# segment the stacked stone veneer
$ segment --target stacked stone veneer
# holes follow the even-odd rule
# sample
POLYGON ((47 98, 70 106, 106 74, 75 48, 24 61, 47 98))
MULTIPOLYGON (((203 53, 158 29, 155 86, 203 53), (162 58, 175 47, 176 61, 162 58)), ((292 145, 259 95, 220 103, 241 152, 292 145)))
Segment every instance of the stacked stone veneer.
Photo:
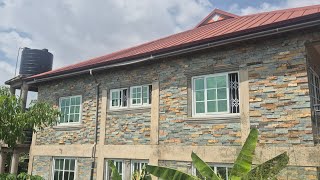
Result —
MULTIPOLYGON (((53 169, 52 164, 54 157, 42 156, 35 156, 33 162, 33 170, 32 175, 38 175, 44 178, 45 180, 52 179, 53 169)), ((76 158, 76 161, 77 167, 75 171, 76 178, 81 180, 86 179, 90 179, 91 172, 91 168, 92 158, 76 158)), ((93 176, 95 180, 96 174, 95 170, 93 176)))
MULTIPOLYGON (((254 40, 195 53, 191 53, 184 56, 157 60, 153 63, 141 64, 124 68, 112 69, 95 75, 102 89, 124 88, 137 85, 150 84, 155 81, 159 82, 160 91, 159 110, 159 145, 175 145, 236 146, 241 145, 241 118, 223 121, 212 118, 206 118, 198 121, 192 117, 190 100, 191 94, 189 90, 192 76, 202 75, 233 70, 248 72, 249 92, 249 116, 250 126, 259 128, 260 135, 259 140, 260 145, 285 146, 297 145, 304 146, 314 146, 313 140, 306 60, 305 41, 320 39, 318 29, 295 33, 288 33, 259 40, 254 40)), ((83 103, 81 128, 75 130, 69 129, 58 129, 50 127, 38 133, 36 141, 36 145, 53 144, 86 144, 93 143, 94 137, 94 117, 96 105, 95 96, 95 84, 93 78, 88 74, 68 79, 62 79, 39 85, 39 100, 51 100, 57 104, 59 97, 71 95, 82 95, 83 103)), ((141 109, 127 109, 115 110, 108 108, 107 112, 106 127, 105 136, 105 144, 110 145, 150 145, 151 107, 146 107, 141 109)), ((37 159, 35 159, 34 169, 38 168, 37 159)), ((301 171, 310 171, 303 167, 301 171)))

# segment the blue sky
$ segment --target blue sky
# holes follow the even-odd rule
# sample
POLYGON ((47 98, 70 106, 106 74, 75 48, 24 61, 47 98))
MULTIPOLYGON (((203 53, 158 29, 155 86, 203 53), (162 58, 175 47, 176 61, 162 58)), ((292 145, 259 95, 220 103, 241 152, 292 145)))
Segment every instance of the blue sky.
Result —
POLYGON ((189 29, 193 27, 215 8, 217 8, 240 15, 250 14, 265 11, 303 6, 315 4, 320 4, 320 0, 264 0, 260 1, 254 0, 154 0, 95 0, 93 4, 92 1, 82 0, 0 0, 0 84, 14 75, 15 64, 18 47, 46 48, 54 54, 54 68, 56 68, 74 63, 90 58, 107 54, 120 49, 189 29))

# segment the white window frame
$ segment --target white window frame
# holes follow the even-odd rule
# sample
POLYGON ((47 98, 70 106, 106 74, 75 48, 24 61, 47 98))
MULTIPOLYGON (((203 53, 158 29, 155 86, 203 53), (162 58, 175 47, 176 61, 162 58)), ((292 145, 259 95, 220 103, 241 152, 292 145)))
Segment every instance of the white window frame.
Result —
POLYGON ((75 165, 74 170, 70 171, 71 170, 63 170, 65 169, 61 170, 60 169, 57 171, 62 171, 63 173, 62 177, 64 178, 64 172, 74 172, 74 180, 78 179, 77 178, 77 160, 76 158, 68 157, 55 157, 53 158, 52 167, 52 179, 54 179, 54 174, 56 170, 55 167, 55 161, 59 159, 65 160, 64 161, 63 165, 64 163, 65 165, 65 161, 66 159, 73 160, 75 161, 75 165))
MULTIPOLYGON (((241 113, 230 113, 230 85, 229 74, 236 73, 238 73, 238 78, 240 78, 239 76, 239 72, 237 71, 229 71, 231 72, 219 73, 205 75, 195 76, 191 78, 192 84, 192 116, 195 117, 199 117, 216 116, 218 117, 232 115, 238 115, 241 113), (206 78, 211 77, 221 76, 224 75, 227 77, 227 111, 223 112, 207 112, 207 95, 206 78), (206 113, 196 113, 196 101, 195 92, 196 94, 195 85, 195 80, 200 78, 204 78, 204 90, 205 90, 204 94, 205 112, 206 113)), ((241 93, 241 92, 239 87, 239 98, 241 93)), ((239 83, 240 86, 240 79, 238 79, 239 83)))
MULTIPOLYGON (((110 174, 109 170, 110 170, 108 162, 109 160, 114 161, 114 165, 116 166, 115 162, 116 163, 117 162, 121 162, 122 164, 122 180, 126 179, 125 178, 125 171, 126 173, 125 168, 125 162, 124 160, 114 159, 107 159, 106 162, 106 178, 104 179, 109 180, 111 180, 109 176, 109 172, 110 174)), ((119 173, 119 170, 118 171, 119 173)))
POLYGON ((139 165, 140 171, 141 171, 143 167, 142 165, 141 167, 142 163, 146 163, 148 165, 149 162, 146 160, 131 160, 130 165, 131 166, 130 170, 131 176, 130 174, 130 179, 132 179, 134 172, 134 163, 139 163, 139 165))
MULTIPOLYGON (((224 168, 228 169, 226 171, 227 175, 226 173, 227 176, 226 179, 227 180, 229 179, 229 175, 228 168, 232 168, 232 165, 230 164, 220 164, 206 163, 212 168, 213 166, 214 173, 217 174, 218 170, 216 169, 220 168, 224 168)), ((197 170, 194 166, 194 164, 192 164, 192 175, 197 176, 197 170)))
POLYGON ((149 93, 150 89, 148 88, 150 88, 150 84, 145 84, 147 85, 134 86, 130 87, 130 106, 134 107, 141 106, 150 106, 150 105, 149 101, 150 103, 149 93), (133 104, 133 97, 132 99, 133 95, 132 97, 133 92, 133 88, 141 88, 141 94, 140 103, 138 104, 133 104), (147 103, 143 103, 143 88, 146 87, 147 87, 148 91, 147 90, 148 101, 147 103))
MULTIPOLYGON (((63 99, 68 99, 80 97, 79 113, 79 121, 77 122, 68 122, 58 123, 58 125, 68 125, 77 124, 81 124, 82 118, 82 96, 80 95, 76 95, 74 96, 70 96, 60 97, 59 100, 59 111, 61 111, 61 104, 63 99)), ((69 117, 70 119, 71 104, 71 100, 69 106, 69 111, 68 115, 69 113, 68 121, 70 120, 69 117)), ((60 119, 62 117, 59 117, 59 121, 60 119)))
POLYGON ((110 104, 110 109, 114 109, 127 108, 129 105, 129 99, 128 92, 129 94, 128 89, 129 88, 120 88, 118 89, 111 89, 110 92, 110 96, 109 96, 110 98, 109 103, 110 101, 109 106, 110 104), (121 107, 120 104, 120 92, 124 90, 127 90, 127 106, 123 106, 123 93, 121 99, 122 103, 121 101, 121 107), (114 92, 119 92, 118 102, 118 106, 112 106, 112 93, 114 92))

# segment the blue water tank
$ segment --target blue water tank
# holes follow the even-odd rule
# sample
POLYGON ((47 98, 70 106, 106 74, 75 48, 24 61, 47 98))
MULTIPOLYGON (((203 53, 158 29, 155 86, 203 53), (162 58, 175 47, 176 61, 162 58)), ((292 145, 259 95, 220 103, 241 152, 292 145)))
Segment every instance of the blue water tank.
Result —
POLYGON ((46 49, 41 49, 43 50, 36 49, 24 48, 21 55, 20 69, 19 74, 29 76, 33 75, 38 74, 52 70, 53 60, 53 55, 46 49))

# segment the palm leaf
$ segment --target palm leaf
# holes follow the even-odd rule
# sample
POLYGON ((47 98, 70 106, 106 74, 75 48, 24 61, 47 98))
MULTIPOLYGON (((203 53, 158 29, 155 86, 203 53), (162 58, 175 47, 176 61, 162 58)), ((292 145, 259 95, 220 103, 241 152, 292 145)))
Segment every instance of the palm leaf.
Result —
POLYGON ((147 165, 146 168, 147 172, 148 172, 153 175, 162 179, 169 180, 200 180, 200 179, 196 177, 180 171, 173 169, 170 168, 157 166, 147 165))
POLYGON ((113 162, 114 161, 109 160, 108 163, 109 166, 111 170, 111 176, 112 180, 122 180, 121 176, 120 176, 116 167, 113 162))
POLYGON ((253 128, 247 138, 245 143, 240 152, 237 158, 231 171, 231 172, 230 176, 232 180, 237 180, 244 176, 251 170, 251 166, 258 138, 258 130, 255 128, 253 128))
POLYGON ((197 170, 198 170, 201 175, 207 179, 214 180, 220 180, 222 179, 218 177, 214 172, 211 167, 200 158, 193 152, 192 152, 191 156, 193 164, 197 170))
POLYGON ((249 180, 262 179, 266 179, 275 177, 281 170, 285 168, 289 161, 289 158, 286 152, 283 153, 259 165, 253 169, 244 177, 241 179, 249 180))

